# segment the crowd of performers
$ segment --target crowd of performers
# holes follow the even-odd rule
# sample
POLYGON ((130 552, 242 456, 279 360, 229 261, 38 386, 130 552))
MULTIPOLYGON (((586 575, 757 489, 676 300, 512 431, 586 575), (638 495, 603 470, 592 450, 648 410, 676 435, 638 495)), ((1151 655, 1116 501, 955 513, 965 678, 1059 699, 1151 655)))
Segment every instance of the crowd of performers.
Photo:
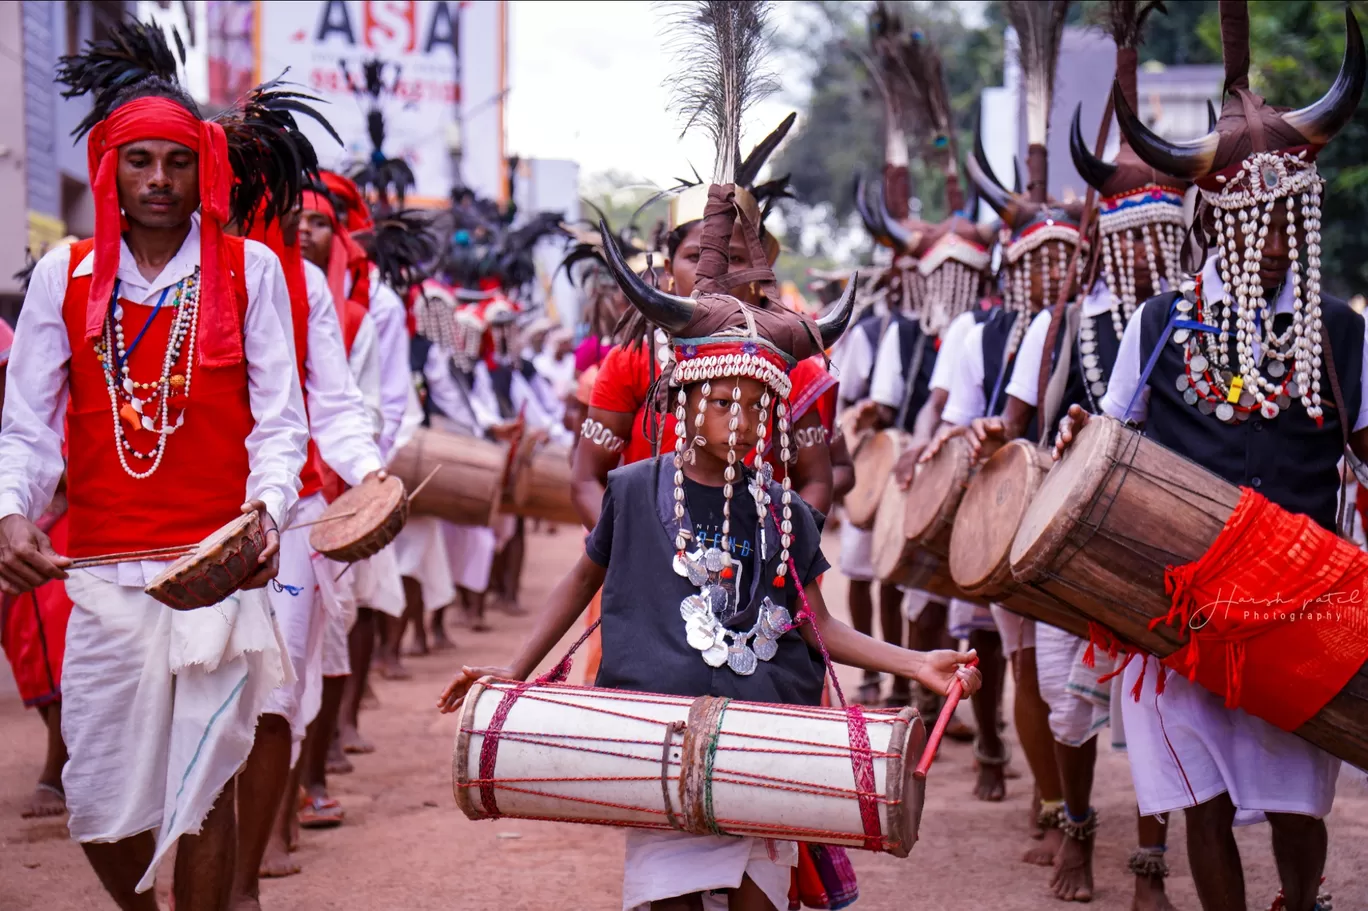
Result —
MULTIPOLYGON (((1066 452, 1094 415, 1133 421, 1167 448, 1325 529, 1336 529, 1343 449, 1368 456, 1364 319, 1320 288, 1318 151, 1352 115, 1364 87, 1365 50, 1352 12, 1343 69, 1323 99, 1297 112, 1273 107, 1249 89, 1248 17, 1243 0, 1221 0, 1225 100, 1208 136, 1182 143, 1158 137, 1137 118, 1137 48, 1155 4, 1110 2, 1119 154, 1104 162, 1072 121, 1071 150, 1089 198, 1061 203, 1047 187, 1050 95, 1067 2, 1006 4, 1022 45, 1028 150, 1025 185, 1007 189, 977 142, 961 164, 938 55, 928 39, 876 4, 865 61, 887 113, 882 179, 856 181, 857 210, 888 264, 827 282, 824 316, 781 304, 773 269, 780 247, 765 222, 788 182, 760 176, 795 121, 792 115, 742 157, 740 114, 763 91, 764 3, 700 2, 675 23, 694 56, 717 64, 681 72, 679 108, 717 144, 711 180, 668 190, 670 221, 646 240, 630 226, 570 226, 458 191, 441 217, 404 208, 405 166, 383 156, 382 64, 366 70, 375 154, 352 176, 321 170, 296 118, 320 119, 311 98, 275 81, 209 120, 176 82, 177 56, 159 29, 131 23, 62 63, 58 81, 94 102, 83 124, 97 213, 95 237, 61 244, 36 262, 11 344, 0 443, 0 589, 4 589, 4 644, 23 697, 47 725, 47 759, 25 816, 69 815, 69 829, 118 907, 151 910, 159 861, 176 844, 173 895, 177 909, 259 908, 259 877, 294 874, 298 830, 345 823, 327 780, 373 747, 358 729, 370 671, 402 679, 405 638, 421 651, 447 645, 447 608, 478 633, 490 599, 517 614, 526 520, 506 513, 468 524, 414 511, 390 546, 353 565, 326 558, 290 529, 316 523, 341 492, 386 477, 420 433, 517 445, 531 435, 570 462, 569 503, 587 534, 584 553, 539 609, 511 666, 461 668, 437 704, 452 713, 482 676, 526 681, 580 623, 586 683, 615 690, 802 706, 828 705, 831 661, 863 669, 857 703, 917 709, 929 727, 953 690, 971 697, 973 723, 949 718, 948 736, 973 740, 976 800, 1002 801, 1009 790, 1004 685, 1011 673, 1013 714, 1036 808, 1025 854, 1062 902, 1094 898, 1092 777, 1103 732, 1129 753, 1136 795, 1133 908, 1164 910, 1168 814, 1184 811, 1192 876, 1205 911, 1249 907, 1233 826, 1268 821, 1287 911, 1330 908, 1320 889, 1339 759, 1172 670, 1100 633, 1088 640, 994 605, 889 583, 875 572, 870 522, 853 520, 854 490, 878 470, 859 457, 878 430, 903 432, 889 483, 915 492, 919 470, 958 437, 980 462, 1014 438, 1066 452), (255 576, 213 608, 175 611, 144 593, 185 540, 204 540, 236 514, 258 514, 267 538, 255 576), (533 245, 556 232, 577 241, 563 264, 587 301, 580 340, 535 310, 533 245), (838 545, 852 622, 827 613, 821 528, 846 498, 838 545), (945 220, 930 224, 911 217, 910 154, 943 175, 945 220)), ((844 907, 859 894, 844 852, 770 839, 630 828, 623 891, 624 909, 844 907)))

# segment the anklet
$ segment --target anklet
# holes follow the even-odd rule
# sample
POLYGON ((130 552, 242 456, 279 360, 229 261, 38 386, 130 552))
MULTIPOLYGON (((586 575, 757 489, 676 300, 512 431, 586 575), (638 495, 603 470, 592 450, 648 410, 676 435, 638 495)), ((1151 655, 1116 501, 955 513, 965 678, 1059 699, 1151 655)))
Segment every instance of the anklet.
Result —
POLYGON ((1043 830, 1047 830, 1061 828, 1065 816, 1063 799, 1054 801, 1042 801, 1036 824, 1043 830))
POLYGON ((1165 856, 1166 847, 1162 846, 1155 847, 1140 847, 1133 852, 1128 861, 1128 869, 1135 877, 1167 879, 1169 872, 1165 856))
POLYGON ((1076 841, 1085 841, 1090 839, 1095 835, 1098 825, 1098 817, 1095 810, 1091 808, 1081 820, 1074 820, 1064 807, 1061 807, 1059 814, 1059 826, 1066 837, 1076 841))

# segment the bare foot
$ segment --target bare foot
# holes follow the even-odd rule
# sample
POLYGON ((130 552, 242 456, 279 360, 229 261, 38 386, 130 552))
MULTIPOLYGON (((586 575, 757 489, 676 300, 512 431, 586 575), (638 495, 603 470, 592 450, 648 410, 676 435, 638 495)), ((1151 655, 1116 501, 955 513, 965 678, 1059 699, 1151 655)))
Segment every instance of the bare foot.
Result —
POLYGON ((400 662, 397 656, 390 656, 379 659, 378 670, 382 678, 389 680, 406 680, 411 679, 412 675, 400 662))
POLYGON ((1065 837, 1055 860, 1050 886, 1056 898, 1062 901, 1091 902, 1093 895, 1092 855, 1095 837, 1080 839, 1065 837))
POLYGON ((266 848, 259 869, 259 876, 263 878, 281 878, 301 873, 301 866, 290 857, 289 849, 282 839, 273 831, 266 848))
POLYGON ((365 691, 364 691, 358 704, 358 709, 371 710, 379 708, 381 704, 368 679, 365 691))
POLYGON ((405 647, 402 652, 404 656, 420 657, 429 655, 432 651, 426 641, 417 641, 405 647))
POLYGON ((998 764, 978 763, 978 775, 974 790, 974 794, 977 799, 988 802, 1000 802, 1005 799, 1004 765, 998 764))
POLYGON ((517 617, 527 616, 528 611, 520 606, 516 600, 501 597, 495 600, 495 608, 510 616, 517 617))
POLYGON ((66 813, 66 808, 63 791, 60 787, 40 782, 37 786, 28 804, 21 812, 21 818, 28 819, 57 817, 66 813))
POLYGON ((374 745, 359 733, 357 729, 350 725, 340 725, 337 734, 337 741, 345 753, 354 754, 366 754, 373 753, 376 749, 374 745))
POLYGON ((491 627, 486 621, 482 613, 476 614, 469 611, 462 611, 462 625, 472 632, 480 633, 490 631, 491 627))
POLYGON ((1133 911, 1176 911, 1164 892, 1163 877, 1136 876, 1136 882, 1135 893, 1131 907, 1133 911))
POLYGON ((448 637, 444 631, 438 633, 434 631, 431 648, 432 652, 443 652, 453 650, 456 646, 453 640, 448 637))
POLYGON ((1058 829, 1049 829, 1044 834, 1039 844, 1030 847, 1022 858, 1023 862, 1034 865, 1047 867, 1052 866, 1064 839, 1062 832, 1058 829))
POLYGON ((258 897, 240 895, 236 895, 230 900, 229 907, 229 911, 261 911, 261 905, 258 897))
POLYGON ((325 768, 327 774, 348 774, 354 771, 354 766, 346 756, 341 746, 338 738, 334 738, 329 747, 325 768))

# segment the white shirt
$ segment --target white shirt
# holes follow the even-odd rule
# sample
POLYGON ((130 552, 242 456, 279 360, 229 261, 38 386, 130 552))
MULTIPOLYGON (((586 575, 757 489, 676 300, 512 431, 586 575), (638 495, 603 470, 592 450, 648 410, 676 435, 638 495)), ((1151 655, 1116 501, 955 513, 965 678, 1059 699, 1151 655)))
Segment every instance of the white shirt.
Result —
POLYGON ((376 269, 371 269, 369 314, 374 321, 378 341, 380 380, 380 405, 383 422, 380 443, 381 452, 387 458, 394 447, 412 388, 407 317, 403 303, 394 290, 382 282, 376 269))
MULTIPOLYGON (((1123 335, 1107 392, 1100 404, 1103 413, 1122 420, 1130 419, 1140 424, 1146 419, 1149 393, 1148 385, 1136 396, 1144 366, 1141 354, 1141 314, 1146 304, 1142 303, 1136 310, 1123 335), (1134 397, 1135 404, 1127 416, 1127 406, 1134 397)), ((1217 253, 1208 257, 1202 272, 1202 295, 1208 302, 1223 302, 1227 300, 1226 290, 1220 278, 1217 253)), ((1365 322, 1364 366, 1360 378, 1360 409, 1353 426, 1353 432, 1368 426, 1368 322, 1365 322)), ((1291 313, 1293 308, 1293 288, 1290 278, 1284 283, 1274 307, 1274 313, 1291 313)), ((1261 350, 1257 341, 1253 350, 1256 360, 1261 357, 1261 350)), ((1327 380, 1322 383, 1326 398, 1330 396, 1327 380)))
POLYGON ((976 324, 973 311, 966 311, 955 318, 941 335, 941 342, 929 385, 931 390, 940 389, 948 392, 951 387, 953 372, 953 365, 967 335, 976 324))
MULTIPOLYGON (((9 365, 0 436, 0 516, 19 514, 35 520, 49 505, 64 467, 61 448, 69 389, 70 338, 62 313, 70 262, 70 247, 64 245, 49 252, 35 267, 16 329, 16 341, 9 365)), ((281 264, 265 245, 249 240, 245 242, 245 278, 248 300, 244 323, 244 353, 247 367, 249 402, 255 422, 245 441, 250 467, 243 500, 261 500, 278 526, 286 525, 297 499, 299 474, 306 460, 308 432, 296 368, 289 297, 281 264)), ((143 277, 125 241, 121 243, 118 276, 120 298, 139 304, 154 304, 154 297, 192 274, 199 262, 200 232, 196 218, 180 249, 153 281, 143 277)), ((99 576, 122 585, 144 585, 170 564, 163 562, 117 564, 96 571, 99 576)), ((179 451, 173 434, 167 444, 167 458, 213 457, 179 451)), ((79 277, 93 272, 93 252, 74 271, 79 277)), ((149 491, 155 491, 155 474, 149 479, 149 491)))
POLYGON ((459 432, 474 436, 483 436, 486 431, 502 421, 496 403, 491 404, 486 397, 476 397, 471 390, 462 388, 452 373, 449 353, 433 343, 429 349, 424 371, 429 396, 433 405, 454 424, 459 432))
POLYGON ((948 398, 942 413, 942 421, 959 426, 967 425, 986 413, 987 403, 983 387, 985 370, 983 356, 983 324, 974 324, 964 335, 953 360, 948 398))
MULTIPOLYGON (((515 415, 521 414, 529 428, 545 429, 552 442, 567 446, 573 443, 574 437, 555 417, 548 412, 529 382, 518 369, 513 369, 509 392, 510 402, 515 415)), ((482 407, 496 414, 500 413, 491 375, 485 362, 481 360, 474 366, 471 398, 481 403, 478 407, 482 407)))
POLYGON ((380 367, 378 335, 373 318, 367 312, 362 318, 348 358, 349 367, 359 389, 373 430, 373 437, 378 441, 385 425, 380 403, 381 399, 380 367))
POLYGON ((868 392, 869 398, 879 404, 896 410, 900 408, 906 393, 906 387, 901 356, 900 324, 891 320, 879 343, 874 360, 868 392))
POLYGON ((307 410, 310 430, 323 461, 349 485, 356 486, 365 475, 383 466, 362 395, 351 372, 334 300, 323 271, 306 260, 304 267, 309 308, 306 371, 307 410))
POLYGON ((875 365, 877 340, 872 343, 864 331, 852 327, 838 343, 832 355, 833 372, 839 382, 838 405, 841 411, 867 397, 871 383, 871 376, 875 365))

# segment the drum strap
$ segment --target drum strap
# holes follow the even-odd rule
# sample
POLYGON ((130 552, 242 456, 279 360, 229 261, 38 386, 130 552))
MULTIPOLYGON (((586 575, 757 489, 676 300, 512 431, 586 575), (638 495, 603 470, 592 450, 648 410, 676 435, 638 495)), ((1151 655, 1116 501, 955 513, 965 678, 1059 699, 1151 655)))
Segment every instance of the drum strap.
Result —
MULTIPOLYGON (((916 392, 926 345, 929 341, 929 337, 921 334, 917 328, 919 336, 904 380, 906 384, 904 396, 895 420, 895 427, 903 429, 907 415, 916 392)), ((916 324, 909 322, 899 330, 913 331, 916 324)))
POLYGON ((507 718, 517 700, 529 689, 551 683, 563 683, 567 678, 571 668, 573 653, 599 628, 601 618, 590 625, 557 665, 546 673, 530 681, 523 681, 505 692, 482 735, 479 765, 479 788, 481 803, 487 818, 498 818, 502 815, 497 805, 494 775, 496 766, 498 747, 507 718))
POLYGON ((1169 319, 1159 336, 1155 346, 1143 368, 1138 385, 1126 409, 1124 420, 1129 423, 1129 416, 1139 401, 1147 386, 1148 380, 1162 352, 1164 345, 1168 343, 1171 335, 1176 329, 1182 328, 1209 333, 1220 333, 1219 329, 1196 321, 1183 318, 1176 305, 1183 295, 1173 291, 1169 307, 1169 319))
MULTIPOLYGON (((789 575, 794 581, 802 608, 796 619, 797 625, 805 621, 810 624, 822 655, 831 684, 847 717, 850 757, 865 839, 863 848, 877 852, 883 850, 884 842, 878 810, 879 796, 877 791, 867 724, 860 706, 847 703, 805 592, 794 559, 789 556, 789 575)), ((771 514, 776 513, 771 503, 771 514)))
MULTIPOLYGON (((1081 314, 1081 304, 1077 306, 1066 306, 1062 308, 1063 324, 1060 328, 1064 336, 1059 344, 1059 358, 1044 387, 1044 392, 1039 401, 1039 425, 1041 437, 1038 442, 1042 445, 1052 444, 1051 438, 1067 386, 1081 314)), ((1041 355, 1043 359, 1051 359, 1051 348, 1046 348, 1041 355)))

